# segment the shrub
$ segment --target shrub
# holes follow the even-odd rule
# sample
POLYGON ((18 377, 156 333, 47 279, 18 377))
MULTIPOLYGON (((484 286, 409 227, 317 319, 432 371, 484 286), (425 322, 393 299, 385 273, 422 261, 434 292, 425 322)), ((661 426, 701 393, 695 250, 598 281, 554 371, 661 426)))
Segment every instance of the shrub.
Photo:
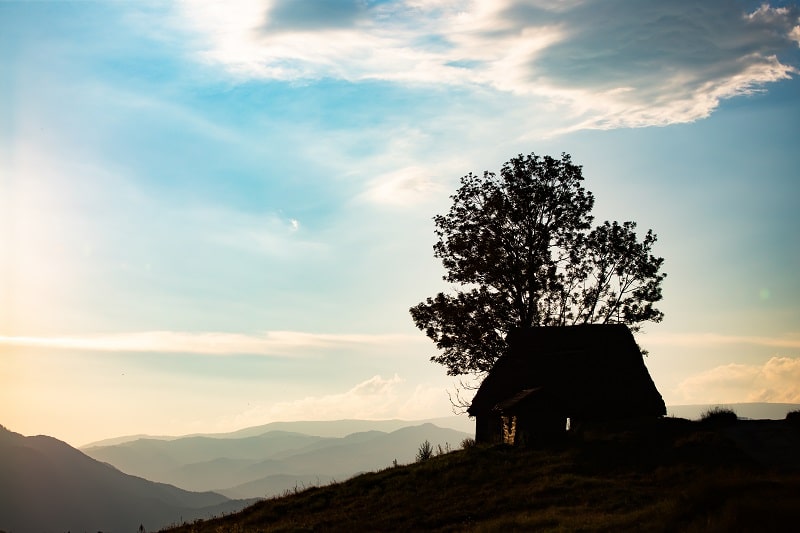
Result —
POLYGON ((716 406, 709 409, 701 415, 701 423, 708 426, 717 427, 732 425, 738 420, 737 414, 732 409, 716 406))
POLYGON ((461 448, 465 450, 473 448, 477 445, 475 439, 471 438, 466 438, 461 441, 461 448))
POLYGON ((423 462, 429 460, 433 455, 433 448, 431 444, 428 440, 425 440, 419 447, 416 457, 416 462, 423 462))
POLYGON ((796 425, 800 426, 800 410, 794 410, 787 413, 785 419, 788 422, 794 425, 796 425))

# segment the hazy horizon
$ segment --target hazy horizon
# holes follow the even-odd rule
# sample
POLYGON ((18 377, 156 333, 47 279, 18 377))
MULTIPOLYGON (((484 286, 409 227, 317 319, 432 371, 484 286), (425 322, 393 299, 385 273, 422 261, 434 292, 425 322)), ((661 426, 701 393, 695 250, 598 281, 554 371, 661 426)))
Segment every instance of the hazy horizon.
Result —
POLYGON ((659 235, 654 251, 665 258, 664 322, 647 325, 636 340, 650 353, 645 362, 667 405, 755 402, 800 403, 800 210, 800 150, 800 10, 788 2, 541 2, 537 0, 260 1, 224 4, 187 0, 173 3, 95 2, 1 2, 0 9, 0 365, 0 423, 19 434, 46 434, 78 444, 126 434, 184 434, 229 431, 279 420, 357 418, 422 420, 451 414, 447 391, 458 382, 429 360, 435 346, 411 324, 408 308, 447 287, 433 252, 433 216, 446 210, 461 175, 494 171, 516 154, 571 155, 596 197, 595 220, 632 220, 659 235))
MULTIPOLYGON (((96 446, 104 446, 143 438, 172 440, 190 437, 236 438, 257 436, 263 433, 251 431, 266 426, 276 426, 266 431, 288 431, 292 427, 291 431, 311 435, 326 437, 342 437, 362 431, 381 431, 390 432, 402 427, 408 427, 425 423, 432 423, 440 428, 451 429, 473 434, 475 429, 475 419, 465 414, 412 420, 400 419, 314 419, 270 421, 250 426, 239 427, 220 432, 199 432, 180 434, 167 434, 135 433, 107 435, 99 438, 84 442, 69 440, 61 436, 42 431, 26 434, 0 423, 6 430, 26 436, 44 435, 62 440, 74 448, 82 450, 96 446), (313 432, 307 427, 317 427, 313 432), (316 426, 323 426, 329 429, 322 429, 316 426), (347 430, 351 425, 355 429, 347 430)), ((719 407, 732 410, 742 419, 768 419, 781 420, 791 411, 800 409, 800 403, 765 402, 723 403, 667 405, 667 417, 686 418, 690 420, 699 420, 708 409, 719 407)))

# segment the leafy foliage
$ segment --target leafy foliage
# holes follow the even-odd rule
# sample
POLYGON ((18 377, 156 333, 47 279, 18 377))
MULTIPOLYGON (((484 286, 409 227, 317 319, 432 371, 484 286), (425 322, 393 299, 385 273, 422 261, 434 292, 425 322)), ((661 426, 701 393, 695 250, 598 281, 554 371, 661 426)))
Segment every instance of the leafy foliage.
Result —
POLYGON ((499 176, 490 172, 464 175, 447 214, 434 216, 437 238, 433 253, 448 271, 443 279, 457 287, 452 294, 442 292, 409 309, 416 326, 435 342, 440 353, 430 359, 445 366, 451 375, 486 372, 505 350, 507 333, 515 327, 601 323, 625 323, 636 331, 644 321, 660 321, 664 315, 653 305, 661 299, 661 283, 666 275, 660 272, 663 260, 651 254, 657 236, 649 230, 641 241, 635 233, 635 222, 607 222, 592 229, 594 196, 582 186, 582 170, 564 153, 560 159, 532 154, 514 158, 503 165, 499 176))

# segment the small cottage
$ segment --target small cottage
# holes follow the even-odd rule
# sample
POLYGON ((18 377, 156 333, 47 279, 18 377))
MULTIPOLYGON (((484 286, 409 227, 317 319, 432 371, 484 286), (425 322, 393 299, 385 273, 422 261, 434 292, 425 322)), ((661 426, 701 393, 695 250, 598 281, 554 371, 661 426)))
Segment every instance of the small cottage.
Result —
POLYGON ((513 331, 507 338, 510 351, 498 359, 479 388, 468 411, 476 420, 476 442, 483 443, 507 442, 517 444, 541 440, 566 431, 568 419, 573 426, 578 423, 664 416, 667 409, 644 363, 640 350, 627 326, 619 324, 588 324, 575 326, 537 327, 513 331))

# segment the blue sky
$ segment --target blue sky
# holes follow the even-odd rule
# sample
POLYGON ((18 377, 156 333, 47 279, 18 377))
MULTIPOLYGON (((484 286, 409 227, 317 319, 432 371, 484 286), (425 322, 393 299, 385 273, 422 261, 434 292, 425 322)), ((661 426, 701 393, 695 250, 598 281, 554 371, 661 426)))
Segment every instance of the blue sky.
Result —
POLYGON ((647 364, 667 404, 755 401, 800 402, 800 217, 798 213, 800 153, 800 12, 792 4, 747 2, 499 1, 268 1, 225 3, 186 0, 181 2, 0 2, 0 423, 25 434, 47 433, 76 444, 120 434, 222 431, 283 419, 431 417, 450 413, 446 390, 454 387, 443 368, 428 362, 434 346, 412 325, 407 308, 446 287, 432 254, 434 214, 444 212, 462 174, 493 170, 518 153, 573 154, 596 198, 596 220, 634 220, 658 234, 657 252, 665 258, 664 323, 648 326, 638 340, 650 353, 647 364))

